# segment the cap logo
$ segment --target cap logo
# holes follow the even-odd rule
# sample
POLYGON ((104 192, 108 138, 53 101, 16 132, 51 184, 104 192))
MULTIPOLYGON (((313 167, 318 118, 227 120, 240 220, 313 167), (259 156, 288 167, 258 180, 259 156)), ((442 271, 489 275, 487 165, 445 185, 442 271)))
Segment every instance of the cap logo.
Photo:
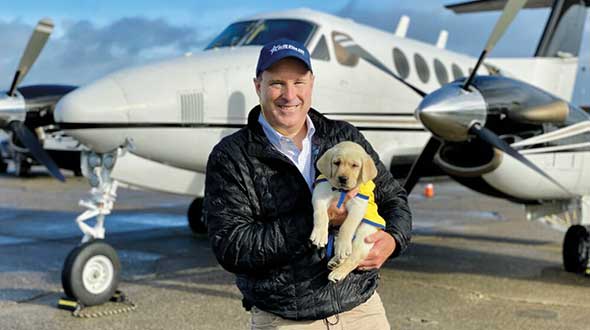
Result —
POLYGON ((284 44, 280 45, 275 45, 271 48, 270 53, 272 56, 275 52, 288 49, 293 50, 303 55, 305 54, 305 51, 301 49, 290 44, 284 44))
POLYGON ((264 45, 260 52, 256 69, 256 77, 273 65, 275 63, 286 57, 292 57, 302 61, 311 72, 311 62, 309 52, 305 47, 305 46, 296 41, 283 38, 281 39, 272 41, 264 45))

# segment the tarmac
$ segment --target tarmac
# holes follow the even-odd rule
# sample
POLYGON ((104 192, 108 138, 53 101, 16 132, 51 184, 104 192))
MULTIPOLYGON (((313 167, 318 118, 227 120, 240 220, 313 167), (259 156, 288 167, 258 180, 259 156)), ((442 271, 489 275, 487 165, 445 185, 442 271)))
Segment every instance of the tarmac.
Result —
MULTIPOLYGON (((52 179, 40 170, 28 178, 16 178, 8 174, 0 175, 0 329, 249 329, 249 314, 241 307, 241 295, 234 285, 234 276, 221 268, 212 253, 206 235, 196 236, 188 230, 185 214, 191 199, 187 197, 119 188, 115 211, 106 219, 107 241, 117 249, 122 263, 122 281, 119 287, 136 306, 135 310, 119 314, 93 318, 76 318, 70 312, 56 308, 58 299, 64 295, 61 286, 61 270, 66 256, 82 239, 74 218, 83 211, 77 201, 88 194, 89 186, 84 178, 68 176, 65 184, 52 179)), ((409 198, 414 214, 414 232, 411 246, 404 255, 385 264, 381 271, 380 293, 393 329, 590 329, 590 283, 590 278, 562 271, 561 250, 563 234, 538 223, 526 222, 522 205, 480 195, 448 180, 436 180, 434 184, 434 198, 426 198, 422 194, 426 182, 421 182, 409 198)), ((86 313, 97 315, 122 308, 118 302, 84 309, 86 313)))

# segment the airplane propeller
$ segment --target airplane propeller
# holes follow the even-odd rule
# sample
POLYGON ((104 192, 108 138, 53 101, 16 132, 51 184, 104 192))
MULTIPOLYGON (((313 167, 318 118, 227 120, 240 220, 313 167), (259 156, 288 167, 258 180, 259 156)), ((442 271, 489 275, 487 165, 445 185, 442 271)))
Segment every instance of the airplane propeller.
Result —
POLYGON ((569 193, 567 189, 515 150, 492 131, 485 127, 487 112, 486 100, 477 89, 471 87, 476 79, 476 73, 486 55, 491 51, 519 11, 525 4, 527 0, 509 0, 506 4, 503 12, 492 32, 485 47, 480 56, 476 65, 468 78, 462 83, 456 82, 445 85, 432 93, 426 95, 416 110, 416 114, 427 129, 434 134, 429 140, 407 176, 404 187, 409 194, 420 177, 422 171, 433 159, 441 145, 446 141, 459 142, 466 141, 475 136, 495 148, 499 149, 548 179, 561 189, 569 193))
POLYGON ((10 96, 14 96, 14 92, 19 84, 24 78, 42 50, 54 28, 53 22, 50 19, 46 18, 40 20, 34 30, 30 38, 23 54, 9 90, 7 94, 10 96))
POLYGON ((538 173, 542 175, 548 179, 561 189, 568 193, 570 192, 554 179, 518 152, 507 143, 496 135, 494 132, 476 123, 470 128, 470 132, 489 144, 498 149, 508 154, 521 162, 538 173))
POLYGON ((52 176, 61 181, 66 181, 56 164, 42 146, 34 133, 29 130, 23 123, 26 117, 26 112, 24 100, 16 91, 18 86, 34 63, 47 41, 53 30, 54 25, 51 20, 46 18, 39 21, 32 34, 21 58, 10 88, 0 100, 0 129, 4 129, 13 132, 24 146, 27 148, 34 158, 42 164, 46 166, 52 176))
POLYGON ((39 142, 35 134, 34 134, 21 122, 17 121, 13 121, 8 125, 8 129, 15 133, 18 138, 29 151, 41 164, 45 165, 52 176, 59 180, 63 182, 66 180, 56 164, 49 155, 43 148, 39 142))
POLYGON ((486 56, 490 53, 513 20, 518 12, 523 8, 527 1, 528 0, 512 0, 507 2, 501 15, 477 61, 476 65, 468 78, 463 85, 463 89, 468 91, 468 88, 472 82, 478 70, 486 56))
POLYGON ((413 164, 410 170, 410 172, 404 183, 404 187, 409 194, 417 182, 424 172, 425 167, 432 162, 432 160, 442 144, 437 138, 431 137, 423 149, 418 158, 413 164))

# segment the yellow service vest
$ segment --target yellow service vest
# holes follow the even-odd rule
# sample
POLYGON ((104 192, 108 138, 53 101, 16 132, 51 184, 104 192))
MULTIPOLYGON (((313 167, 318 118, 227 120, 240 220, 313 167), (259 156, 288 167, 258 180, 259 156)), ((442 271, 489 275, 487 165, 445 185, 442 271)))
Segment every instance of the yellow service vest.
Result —
MULTIPOLYGON (((374 195, 374 190, 375 186, 374 182, 371 180, 359 186, 359 192, 354 198, 360 198, 368 201, 368 203, 364 218, 363 217, 362 222, 372 225, 381 229, 385 229, 385 221, 378 213, 378 207, 375 202, 374 195)), ((336 207, 341 207, 345 197, 347 190, 339 189, 332 187, 333 191, 340 190, 340 197, 336 207)), ((321 182, 328 182, 328 179, 323 175, 319 175, 314 184, 314 186, 321 182)))

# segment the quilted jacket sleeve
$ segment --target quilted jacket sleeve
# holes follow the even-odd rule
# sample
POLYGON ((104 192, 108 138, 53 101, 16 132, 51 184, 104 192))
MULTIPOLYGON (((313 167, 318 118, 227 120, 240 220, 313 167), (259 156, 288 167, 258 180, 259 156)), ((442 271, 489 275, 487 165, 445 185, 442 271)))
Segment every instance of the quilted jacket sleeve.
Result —
POLYGON ((228 271, 239 274, 255 274, 262 271, 268 271, 288 263, 291 257, 306 248, 307 238, 292 234, 303 231, 294 229, 297 224, 297 218, 301 214, 291 214, 272 221, 262 221, 255 216, 258 205, 244 162, 240 161, 239 156, 234 151, 231 158, 222 148, 215 148, 209 158, 207 169, 204 208, 204 218, 208 226, 209 239, 215 254, 220 264, 228 271))
POLYGON ((380 160, 378 155, 362 134, 355 128, 351 128, 352 140, 362 145, 371 156, 377 165, 378 171, 378 175, 374 181, 376 185, 375 191, 375 200, 378 207, 378 213, 385 219, 386 223, 385 231, 392 235, 396 241, 397 245, 396 249, 392 255, 392 258, 400 255, 408 246, 411 238, 412 222, 412 215, 408 203, 406 192, 380 160))

